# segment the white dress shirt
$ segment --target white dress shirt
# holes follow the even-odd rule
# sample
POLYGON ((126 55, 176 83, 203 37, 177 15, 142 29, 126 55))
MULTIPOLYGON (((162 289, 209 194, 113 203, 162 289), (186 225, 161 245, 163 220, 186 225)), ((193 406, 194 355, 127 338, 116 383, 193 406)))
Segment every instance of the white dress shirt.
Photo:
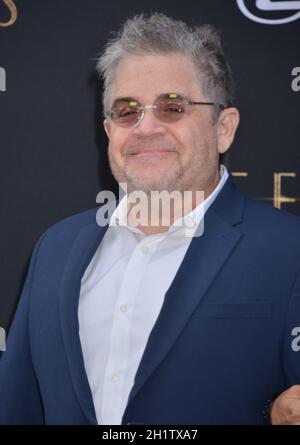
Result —
MULTIPOLYGON (((123 416, 138 367, 147 343, 148 338, 161 310, 165 295, 172 282, 193 237, 187 237, 182 227, 172 225, 166 232, 147 236, 136 227, 123 224, 126 194, 111 216, 109 226, 82 278, 78 312, 80 337, 85 367, 93 399, 98 425, 121 425, 123 416)), ((199 223, 199 215, 203 216, 222 188, 229 174, 222 164, 220 170, 221 179, 213 192, 184 218, 190 218, 199 223)))

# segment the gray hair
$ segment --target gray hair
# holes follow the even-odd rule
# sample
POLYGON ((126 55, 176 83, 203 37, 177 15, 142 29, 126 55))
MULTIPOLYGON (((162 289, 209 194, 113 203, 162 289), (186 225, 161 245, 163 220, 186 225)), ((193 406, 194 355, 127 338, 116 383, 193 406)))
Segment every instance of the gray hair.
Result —
MULTIPOLYGON (((234 105, 234 91, 235 87, 230 66, 226 60, 221 46, 220 33, 213 25, 189 26, 184 22, 167 16, 162 13, 155 12, 147 16, 143 14, 136 15, 126 21, 116 35, 109 40, 97 61, 96 70, 104 80, 103 103, 104 116, 108 115, 110 105, 111 89, 115 79, 117 66, 124 57, 131 55, 139 55, 154 54, 165 55, 176 53, 190 57, 194 64, 198 73, 198 80, 200 89, 211 101, 221 104, 226 107, 234 105)), ((213 120, 219 115, 220 107, 214 107, 213 120)))

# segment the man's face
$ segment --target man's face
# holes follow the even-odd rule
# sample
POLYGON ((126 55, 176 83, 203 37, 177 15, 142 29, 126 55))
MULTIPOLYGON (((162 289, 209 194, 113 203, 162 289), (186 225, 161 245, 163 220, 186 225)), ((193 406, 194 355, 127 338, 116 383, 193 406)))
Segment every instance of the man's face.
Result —
MULTIPOLYGON (((220 119, 218 123, 212 124, 212 107, 204 105, 188 106, 182 119, 174 123, 168 123, 160 122, 155 116, 152 109, 146 109, 143 119, 133 127, 126 128, 117 126, 110 118, 104 120, 104 127, 109 139, 108 155, 112 172, 118 182, 127 182, 127 191, 140 190, 147 192, 153 190, 163 190, 174 191, 195 190, 212 191, 219 179, 218 163, 219 153, 226 151, 232 142, 233 136, 224 126, 220 119)), ((116 79, 112 89, 111 100, 111 105, 117 97, 130 97, 134 98, 143 105, 147 104, 151 105, 158 96, 165 93, 177 93, 193 101, 210 101, 201 92, 197 83, 196 70, 191 60, 184 56, 175 54, 166 56, 162 55, 130 56, 122 60, 117 68, 116 79)), ((226 109, 222 113, 229 114, 226 109)))

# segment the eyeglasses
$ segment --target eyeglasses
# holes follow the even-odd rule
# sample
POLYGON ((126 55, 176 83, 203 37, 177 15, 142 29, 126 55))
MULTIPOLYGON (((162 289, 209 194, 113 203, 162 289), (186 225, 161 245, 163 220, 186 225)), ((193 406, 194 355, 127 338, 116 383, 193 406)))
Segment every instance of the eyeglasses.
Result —
POLYGON ((166 123, 173 123, 179 121, 185 114, 188 106, 197 105, 214 105, 223 109, 227 107, 219 103, 211 102, 199 102, 191 101, 176 93, 168 93, 160 95, 156 98, 153 105, 141 105, 136 99, 129 97, 120 98, 115 101, 108 115, 115 124, 121 127, 130 127, 135 125, 142 120, 146 109, 152 109, 156 118, 160 121, 166 123))

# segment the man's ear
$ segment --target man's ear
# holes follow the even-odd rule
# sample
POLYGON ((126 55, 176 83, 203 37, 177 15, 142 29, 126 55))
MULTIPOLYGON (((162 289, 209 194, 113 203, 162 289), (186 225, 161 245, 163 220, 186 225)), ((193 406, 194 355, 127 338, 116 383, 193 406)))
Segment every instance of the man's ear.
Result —
POLYGON ((103 123, 104 129, 109 140, 110 134, 110 129, 111 131, 110 124, 110 123, 108 119, 107 118, 103 120, 103 123))
POLYGON ((239 124, 240 119, 240 115, 238 109, 234 107, 230 107, 223 110, 222 111, 218 119, 217 125, 218 127, 218 149, 219 153, 223 153, 227 151, 230 147, 234 139, 237 128, 239 124))

